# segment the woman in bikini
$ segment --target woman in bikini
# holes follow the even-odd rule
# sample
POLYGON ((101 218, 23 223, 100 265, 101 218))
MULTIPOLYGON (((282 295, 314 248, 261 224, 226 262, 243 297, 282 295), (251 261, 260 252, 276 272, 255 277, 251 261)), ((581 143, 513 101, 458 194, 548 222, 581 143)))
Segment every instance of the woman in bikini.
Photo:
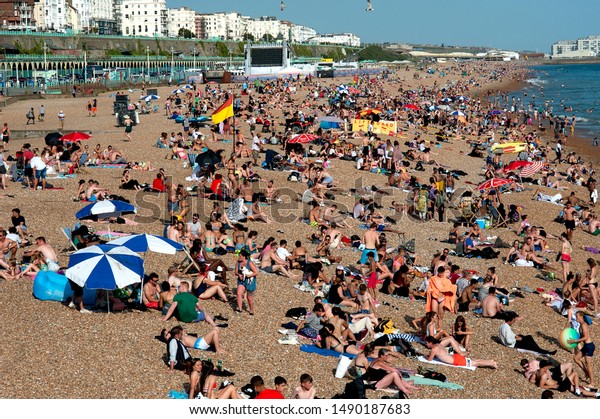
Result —
POLYGON ((158 307, 163 313, 165 316, 173 301, 174 297, 176 293, 176 289, 172 288, 168 281, 163 281, 160 285, 160 291, 159 298, 158 307))
POLYGON ((380 349, 378 353, 378 357, 370 364, 366 373, 361 377, 366 381, 375 382, 375 389, 383 389, 388 388, 391 384, 395 385, 397 389, 410 396, 416 389, 413 384, 402 379, 401 375, 395 367, 388 363, 391 353, 388 349, 380 349))
POLYGON ((598 276, 599 268, 594 259, 588 257, 587 262, 588 266, 589 266, 587 287, 588 287, 590 293, 593 300, 593 312, 596 313, 598 312, 598 276))
POLYGON ((218 387, 214 373, 214 364, 210 361, 206 360, 194 359, 191 364, 189 369, 190 379, 190 386, 189 398, 192 399, 197 398, 220 399, 242 399, 234 385, 230 384, 221 389, 217 389, 218 387))
POLYGON ((329 349, 335 351, 339 353, 345 353, 357 355, 363 351, 357 348, 355 344, 348 343, 348 342, 342 339, 337 338, 334 334, 334 325, 328 323, 320 330, 321 340, 321 347, 324 349, 329 349))
POLYGON ((572 259, 572 246, 570 242, 566 233, 562 233, 560 237, 562 242, 561 255, 561 260, 563 271, 563 285, 566 283, 568 275, 570 271, 570 266, 572 259))
POLYGON ((237 189, 239 185, 239 182, 236 173, 237 170, 236 159, 235 153, 232 153, 226 164, 226 167, 228 171, 227 177, 231 183, 231 186, 233 190, 237 189))
POLYGON ((214 273, 210 271, 208 266, 204 265, 192 285, 192 291, 195 296, 201 300, 208 300, 217 296, 226 303, 228 300, 224 290, 227 289, 227 285, 215 280, 216 277, 214 273))
POLYGON ((233 243, 231 238, 228 235, 224 227, 222 226, 219 230, 217 242, 217 247, 224 250, 226 252, 230 252, 234 251, 233 243))
POLYGON ((213 232, 212 224, 208 222, 205 226, 205 232, 203 233, 204 245, 204 249, 209 253, 214 251, 216 244, 216 235, 214 231, 213 232))

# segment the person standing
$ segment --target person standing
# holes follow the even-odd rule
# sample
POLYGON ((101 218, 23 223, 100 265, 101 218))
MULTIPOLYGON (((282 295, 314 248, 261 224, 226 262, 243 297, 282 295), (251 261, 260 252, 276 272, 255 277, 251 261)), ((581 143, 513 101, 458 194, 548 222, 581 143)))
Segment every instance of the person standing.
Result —
POLYGON ((38 151, 36 149, 30 163, 31 168, 34 172, 34 179, 33 186, 34 190, 36 190, 39 182, 41 181, 42 185, 42 189, 45 189, 46 185, 46 174, 47 166, 46 164, 39 155, 38 151))
POLYGON ((133 125, 133 123, 129 115, 125 115, 124 118, 125 131, 125 135, 127 139, 126 141, 131 141, 132 123, 133 125))
POLYGON ((44 122, 45 112, 45 108, 43 104, 41 104, 39 109, 38 120, 40 122, 44 122))
POLYGON ((59 125, 59 129, 62 130, 64 129, 64 127, 65 113, 61 110, 58 114, 59 125))
POLYGON ((88 101, 87 105, 88 117, 91 117, 92 115, 92 106, 91 101, 88 101))
POLYGON ((8 123, 4 123, 4 124, 1 131, 2 139, 4 145, 8 144, 8 143, 10 139, 10 134, 11 136, 10 130, 8 126, 8 123))
POLYGON ((580 339, 569 339, 567 343, 570 344, 579 343, 583 343, 583 346, 577 348, 575 352, 574 361, 584 371, 590 387, 594 387, 593 373, 591 361, 595 351, 595 345, 591 338, 590 330, 588 325, 585 321, 585 314, 580 309, 576 314, 576 318, 580 325, 579 331, 580 335, 580 339))
POLYGON ((95 117, 97 113, 97 100, 95 97, 92 102, 92 116, 95 117))
POLYGON ((243 249, 239 254, 236 266, 237 284, 236 299, 237 297, 237 305, 236 312, 241 313, 243 304, 244 294, 246 294, 248 305, 248 310, 250 315, 254 315, 254 293, 256 290, 256 279, 258 272, 256 265, 250 260, 250 256, 247 250, 243 249))
POLYGON ((4 156, 3 151, 4 153, 4 145, 0 145, 0 174, 1 184, 2 190, 6 190, 6 176, 7 172, 5 164, 4 156))

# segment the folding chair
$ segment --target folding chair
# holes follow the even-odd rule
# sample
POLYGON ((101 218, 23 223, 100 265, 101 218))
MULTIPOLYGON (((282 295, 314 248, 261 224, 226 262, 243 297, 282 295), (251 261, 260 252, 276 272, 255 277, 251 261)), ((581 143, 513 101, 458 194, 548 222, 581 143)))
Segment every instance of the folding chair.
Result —
POLYGON ((72 250, 63 251, 66 253, 72 253, 78 250, 79 250, 72 240, 72 232, 70 228, 66 227, 65 228, 61 228, 60 230, 65 236, 68 240, 74 250, 70 251, 72 250))
POLYGON ((501 215, 501 214, 496 207, 490 204, 487 207, 493 223, 492 228, 508 227, 508 220, 501 215))

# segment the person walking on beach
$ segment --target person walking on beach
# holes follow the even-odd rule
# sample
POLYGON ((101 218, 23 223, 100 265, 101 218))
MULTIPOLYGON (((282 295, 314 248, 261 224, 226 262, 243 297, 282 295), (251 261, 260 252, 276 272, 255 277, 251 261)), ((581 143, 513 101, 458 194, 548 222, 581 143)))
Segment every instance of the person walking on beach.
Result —
POLYGON ((92 102, 92 116, 95 117, 97 113, 97 100, 95 97, 92 102))
POLYGON ((565 223, 566 232, 568 241, 572 243, 573 232, 574 232, 576 226, 574 217, 577 213, 577 211, 570 202, 567 202, 563 211, 563 215, 565 223))
POLYGON ((61 110, 58 115, 59 125, 59 129, 62 130, 64 129, 64 127, 65 113, 61 110))
POLYGON ((133 123, 129 115, 125 115, 124 118, 125 131, 125 135, 127 139, 126 141, 131 141, 132 137, 131 139, 132 125, 133 123))
POLYGON ((27 121, 26 125, 33 124, 35 124, 35 117, 33 107, 30 109, 26 115, 27 121))
POLYGON ((40 122, 44 122, 45 112, 45 108, 43 104, 41 104, 39 109, 38 120, 40 122))

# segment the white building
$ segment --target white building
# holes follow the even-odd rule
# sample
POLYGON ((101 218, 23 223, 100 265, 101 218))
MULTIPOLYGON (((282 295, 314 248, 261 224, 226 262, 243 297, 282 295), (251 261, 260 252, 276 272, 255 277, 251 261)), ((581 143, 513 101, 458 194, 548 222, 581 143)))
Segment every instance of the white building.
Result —
POLYGON ((266 16, 255 19, 249 19, 246 31, 254 37, 255 41, 280 39, 287 40, 289 39, 289 27, 284 23, 274 17, 266 16))
POLYGON ((92 0, 92 8, 90 22, 91 30, 100 34, 104 34, 108 35, 117 33, 118 31, 114 14, 114 4, 113 0, 92 0))
POLYGON ((594 35, 584 38, 580 38, 574 41, 570 40, 556 42, 552 46, 552 58, 573 58, 594 57, 600 55, 600 35, 594 35))
POLYGON ((199 15, 202 21, 202 38, 209 39, 231 40, 236 41, 242 40, 247 29, 248 17, 243 16, 236 12, 230 13, 219 12, 219 13, 199 15))
POLYGON ((92 0, 71 0, 71 5, 77 12, 80 30, 87 31, 91 28, 92 6, 92 0))
POLYGON ((323 34, 310 38, 308 42, 316 44, 322 44, 343 45, 347 46, 360 47, 360 38, 356 35, 349 33, 344 33, 342 34, 323 34))
POLYGON ((196 36, 196 12, 192 10, 187 7, 182 7, 178 9, 168 9, 168 25, 167 23, 168 35, 170 37, 177 37, 181 29, 186 29, 196 36))
POLYGON ((67 28, 68 7, 66 0, 44 0, 43 5, 44 27, 42 28, 51 31, 57 31, 64 32, 67 28))
POLYGON ((290 42, 300 43, 304 43, 308 42, 308 40, 317 36, 317 32, 312 28, 305 26, 292 24, 290 31, 290 42))
POLYGON ((120 30, 122 35, 129 36, 141 36, 156 37, 167 36, 167 24, 168 18, 166 4, 166 0, 121 0, 120 9, 120 30))

